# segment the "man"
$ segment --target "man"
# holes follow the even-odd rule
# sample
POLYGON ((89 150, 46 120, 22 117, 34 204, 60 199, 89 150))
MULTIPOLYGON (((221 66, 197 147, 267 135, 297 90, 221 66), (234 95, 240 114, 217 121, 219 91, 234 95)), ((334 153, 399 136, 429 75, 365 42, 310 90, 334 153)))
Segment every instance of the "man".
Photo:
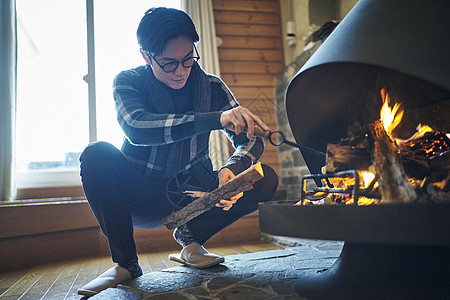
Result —
MULTIPOLYGON (((143 275, 139 265, 133 235, 133 227, 149 229, 162 226, 162 218, 183 207, 194 199, 184 194, 185 190, 210 191, 225 183, 255 163, 264 150, 262 138, 253 136, 255 123, 268 131, 267 125, 249 110, 238 105, 232 94, 220 79, 203 71, 197 62, 199 58, 195 45, 199 40, 194 24, 187 14, 179 10, 164 8, 151 8, 142 19, 137 30, 137 37, 146 65, 122 72, 114 80, 113 88, 118 120, 126 136, 121 151, 106 142, 97 142, 88 146, 81 155, 81 174, 84 191, 103 232, 108 239, 112 259, 117 265, 89 283, 78 291, 82 295, 92 295, 126 280, 143 275), (210 131, 222 128, 232 142, 236 150, 227 163, 218 171, 213 170, 208 147, 210 131)), ((171 259, 195 268, 205 268, 223 262, 224 258, 208 252, 202 245, 212 236, 241 217, 256 210, 258 202, 271 200, 277 187, 278 179, 273 169, 263 164, 264 178, 255 183, 252 190, 221 201, 217 206, 176 229, 172 235, 183 248, 180 254, 170 255, 171 259)))

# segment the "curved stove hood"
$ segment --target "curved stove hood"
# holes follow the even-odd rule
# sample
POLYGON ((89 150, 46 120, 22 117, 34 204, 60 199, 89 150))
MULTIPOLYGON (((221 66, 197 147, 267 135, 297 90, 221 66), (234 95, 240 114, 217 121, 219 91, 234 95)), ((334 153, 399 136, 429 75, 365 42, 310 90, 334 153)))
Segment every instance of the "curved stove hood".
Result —
MULTIPOLYGON (((338 143, 341 138, 346 137, 348 126, 356 122, 366 125, 379 118, 379 113, 382 103, 380 91, 384 86, 391 97, 391 103, 402 102, 405 114, 397 133, 400 138, 410 137, 419 123, 426 124, 437 130, 450 131, 450 22, 450 0, 360 0, 290 82, 286 95, 286 109, 290 125, 297 143, 325 152, 327 143, 338 143)), ((322 157, 302 152, 311 173, 320 173, 320 169, 325 163, 322 157)))

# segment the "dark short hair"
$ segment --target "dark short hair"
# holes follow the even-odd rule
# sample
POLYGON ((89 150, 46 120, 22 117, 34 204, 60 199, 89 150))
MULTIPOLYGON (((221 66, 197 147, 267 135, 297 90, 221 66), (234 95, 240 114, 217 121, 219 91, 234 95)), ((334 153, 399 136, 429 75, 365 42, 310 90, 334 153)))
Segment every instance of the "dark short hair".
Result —
POLYGON ((149 9, 141 20, 137 30, 137 37, 140 47, 144 50, 157 55, 162 53, 167 43, 170 39, 177 38, 181 36, 191 36, 194 43, 200 41, 192 19, 183 11, 177 9, 162 7, 158 7, 149 9))

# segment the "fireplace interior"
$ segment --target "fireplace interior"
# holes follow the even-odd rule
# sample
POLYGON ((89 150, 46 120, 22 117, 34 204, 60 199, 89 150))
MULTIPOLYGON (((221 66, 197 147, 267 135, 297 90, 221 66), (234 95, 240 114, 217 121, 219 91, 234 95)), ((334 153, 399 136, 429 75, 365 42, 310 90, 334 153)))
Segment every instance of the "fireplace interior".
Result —
MULTIPOLYGON (((450 1, 360 0, 290 82, 286 94, 286 112, 296 143, 326 153, 330 144, 338 144, 357 128, 360 135, 367 138, 367 144, 372 144, 371 125, 380 118, 380 109, 383 103, 382 90, 388 91, 392 103, 401 103, 404 112, 403 119, 394 131, 397 138, 408 139, 416 130, 417 124, 425 124, 445 135, 450 132, 450 27, 448 20, 450 13, 450 1)), ((260 221, 261 231, 269 234, 319 239, 344 240, 345 244, 340 257, 330 269, 315 276, 299 279, 296 285, 297 292, 306 298, 317 299, 405 298, 416 299, 448 297, 450 276, 450 196, 444 196, 440 202, 428 201, 424 196, 419 200, 411 196, 405 201, 381 193, 379 205, 359 206, 356 200, 353 205, 294 205, 304 203, 304 199, 260 204, 260 221)), ((313 179, 319 188, 324 185, 323 168, 327 163, 323 155, 316 155, 311 151, 300 151, 311 174, 307 179, 313 179)), ((421 180, 450 180, 449 150, 445 149, 438 153, 442 167, 438 177, 433 179, 426 174, 421 180)), ((359 170, 348 169, 346 175, 355 177, 359 170)), ((401 183, 394 181, 388 184, 395 187, 401 183)), ((381 147, 381 154, 388 156, 381 147)), ((387 184, 380 179, 385 189, 387 184)), ((373 164, 373 153, 369 164, 373 164)))

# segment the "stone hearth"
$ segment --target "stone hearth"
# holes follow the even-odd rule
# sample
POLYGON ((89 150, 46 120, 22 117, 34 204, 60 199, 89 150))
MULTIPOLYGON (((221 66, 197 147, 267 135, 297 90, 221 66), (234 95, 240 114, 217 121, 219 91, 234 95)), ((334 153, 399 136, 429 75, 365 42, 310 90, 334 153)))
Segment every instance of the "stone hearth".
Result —
POLYGON ((104 299, 168 299, 172 300, 185 299, 302 299, 294 290, 294 282, 300 277, 324 271, 336 261, 342 249, 342 243, 333 241, 320 241, 301 239, 296 239, 296 246, 288 247, 284 249, 226 256, 224 264, 201 270, 193 269, 182 266, 170 268, 157 272, 151 272, 117 287, 108 289, 91 298, 95 300, 104 299))

